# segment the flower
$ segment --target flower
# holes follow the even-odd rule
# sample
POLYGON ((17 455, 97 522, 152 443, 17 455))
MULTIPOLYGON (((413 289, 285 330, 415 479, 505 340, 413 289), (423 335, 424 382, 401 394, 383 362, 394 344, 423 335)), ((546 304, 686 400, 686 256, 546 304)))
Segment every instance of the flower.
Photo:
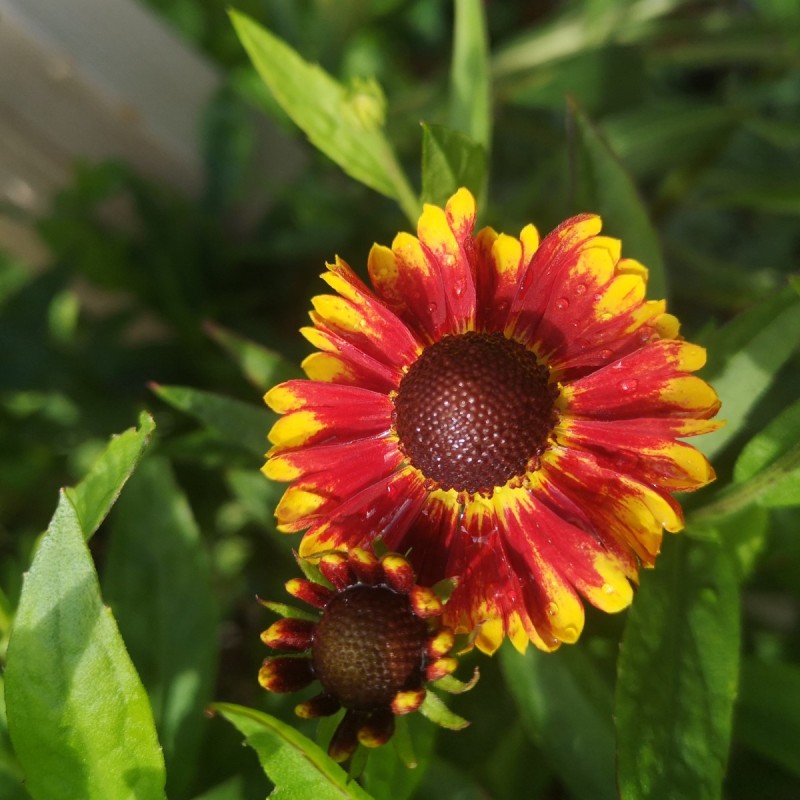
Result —
MULTIPOLYGON (((463 684, 451 676, 458 660, 449 654, 456 640, 452 631, 439 623, 444 605, 434 590, 416 585, 413 569, 404 557, 390 552, 378 559, 371 552, 355 547, 347 553, 329 552, 318 560, 319 574, 330 586, 307 579, 292 579, 285 585, 289 593, 322 611, 318 618, 302 615, 285 617, 269 627, 260 638, 268 646, 290 654, 266 658, 259 672, 259 683, 269 691, 285 693, 301 689, 318 679, 323 692, 295 707, 296 715, 306 719, 332 715, 343 707, 347 710, 330 741, 329 753, 336 761, 346 761, 360 744, 374 748, 388 742, 394 731, 396 716, 421 710, 437 722, 452 728, 462 728, 467 722, 437 705, 432 709, 426 709, 426 683, 437 682, 447 691, 461 692, 473 687, 475 680, 463 684)), ((287 611, 282 605, 264 603, 275 611, 287 611)))
POLYGON ((275 511, 280 531, 306 530, 300 554, 363 545, 379 536, 391 550, 407 553, 421 581, 431 584, 444 577, 459 576, 459 583, 445 611, 445 622, 459 633, 479 627, 476 645, 493 653, 506 634, 520 651, 530 642, 547 651, 578 639, 584 623, 583 598, 607 613, 628 607, 641 565, 653 566, 664 531, 680 531, 683 512, 671 493, 697 489, 715 478, 707 459, 680 439, 714 430, 719 401, 712 387, 692 374, 705 363, 705 350, 680 338, 678 320, 666 312, 666 302, 644 300, 648 270, 637 261, 621 257, 621 242, 601 235, 601 218, 586 213, 567 220, 542 240, 531 224, 516 238, 485 228, 473 236, 476 208, 472 195, 462 188, 441 208, 427 204, 418 222, 418 237, 400 232, 390 248, 374 245, 367 260, 374 294, 339 257, 322 277, 337 294, 315 297, 306 338, 319 349, 302 363, 309 380, 291 380, 270 390, 264 399, 281 417, 271 430, 266 476, 291 483, 275 511))

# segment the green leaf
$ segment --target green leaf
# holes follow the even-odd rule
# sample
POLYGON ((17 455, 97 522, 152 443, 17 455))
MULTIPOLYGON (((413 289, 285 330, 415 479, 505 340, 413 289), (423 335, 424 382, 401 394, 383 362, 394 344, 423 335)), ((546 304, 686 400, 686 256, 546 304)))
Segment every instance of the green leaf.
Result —
POLYGON ((563 648, 556 654, 547 654, 530 647, 523 657, 510 647, 506 646, 500 650, 501 664, 509 689, 516 700, 523 723, 536 744, 547 754, 549 762, 574 797, 583 800, 604 800, 617 797, 614 774, 614 739, 611 689, 603 681, 589 657, 578 647, 563 648))
POLYGON ((316 800, 340 800, 347 797, 356 800, 369 800, 370 796, 343 771, 341 767, 313 742, 288 725, 262 712, 252 709, 228 703, 216 703, 212 708, 237 728, 246 738, 247 743, 255 749, 264 771, 276 787, 270 796, 276 800, 303 800, 310 797, 316 800))
POLYGON ((24 786, 25 777, 21 766, 13 751, 8 733, 5 701, 4 682, 0 674, 0 796, 5 800, 25 800, 30 797, 24 786))
POLYGON ((751 659, 745 659, 742 664, 740 698, 737 708, 736 736, 738 741, 796 775, 800 776, 800 688, 800 669, 795 666, 778 662, 774 663, 764 663, 751 659))
POLYGON ((424 701, 419 709, 420 713, 436 725, 450 730, 457 731, 461 730, 469 726, 470 722, 449 709, 442 699, 431 690, 427 690, 424 701))
POLYGON ((96 461, 89 472, 77 486, 65 489, 65 494, 75 509, 86 540, 90 539, 108 513, 150 442, 156 426, 153 419, 148 413, 141 413, 138 429, 131 429, 113 437, 106 449, 96 461))
POLYGON ((301 373, 280 354, 213 323, 207 323, 205 329, 212 338, 232 356, 249 382, 259 390, 265 391, 278 383, 292 378, 301 377, 301 373))
POLYGON ((720 452, 745 426, 749 413, 772 383, 778 371, 796 350, 800 341, 800 299, 792 288, 786 288, 752 307, 713 334, 705 343, 710 358, 702 377, 713 385, 722 402, 721 416, 728 422, 722 429, 698 438, 695 445, 710 458, 720 452))
POLYGON ((466 135, 475 143, 482 146, 485 152, 489 152, 491 133, 491 83, 489 71, 489 49, 484 8, 481 0, 455 0, 454 45, 450 79, 450 126, 466 135))
POLYGON ((239 38, 262 79, 282 108, 305 133, 313 144, 352 177, 384 195, 396 199, 411 222, 415 224, 419 215, 419 205, 383 130, 385 101, 376 84, 372 83, 346 88, 320 67, 306 62, 295 50, 247 16, 231 10, 231 18, 239 38))
POLYGON ((618 779, 622 800, 670 798, 711 800, 720 796, 728 755, 733 703, 736 692, 740 636, 739 623, 739 597, 736 573, 724 550, 714 543, 693 541, 684 536, 667 539, 655 570, 642 574, 641 585, 628 620, 619 658, 616 707, 618 779))
POLYGON ((204 726, 203 711, 211 698, 216 662, 217 618, 208 560, 190 507, 177 486, 167 460, 150 457, 142 463, 126 489, 115 511, 103 578, 104 595, 115 614, 134 663, 149 694, 167 768, 169 797, 185 796, 197 764, 204 726))
POLYGON ((761 475, 759 485, 760 491, 756 498, 757 502, 765 507, 776 507, 800 505, 800 400, 786 409, 744 447, 736 463, 734 471, 734 480, 738 482, 754 480, 761 475))
POLYGON ((26 785, 34 799, 73 798, 105 800, 164 798, 164 765, 147 696, 129 657, 110 610, 103 605, 96 575, 76 511, 64 493, 26 577, 9 646, 6 674, 6 698, 10 736, 26 775, 26 785))
POLYGON ((578 189, 576 200, 580 207, 575 210, 597 212, 603 217, 605 229, 609 234, 622 237, 624 254, 642 262, 649 270, 648 296, 661 299, 667 294, 667 284, 660 241, 644 204, 632 179, 597 129, 575 103, 570 100, 569 109, 577 134, 578 189))
POLYGON ((153 391, 163 400, 173 407, 186 413, 198 420, 229 443, 236 445, 259 457, 263 456, 267 448, 266 435, 275 417, 265 408, 261 408, 237 400, 213 393, 188 387, 151 384, 153 391))
POLYGON ((460 132, 441 126, 422 123, 423 133, 422 160, 422 198, 424 202, 443 206, 449 197, 459 188, 463 186, 471 190, 477 199, 483 194, 486 177, 486 149, 460 132))

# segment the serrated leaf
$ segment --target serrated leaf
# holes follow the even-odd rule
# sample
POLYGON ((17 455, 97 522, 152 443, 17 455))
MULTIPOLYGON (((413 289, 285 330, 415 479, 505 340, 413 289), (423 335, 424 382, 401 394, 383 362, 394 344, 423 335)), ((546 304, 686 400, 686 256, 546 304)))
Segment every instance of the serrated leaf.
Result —
POLYGON ((176 386, 167 386, 152 384, 151 388, 163 400, 173 407, 186 413, 202 423, 229 443, 240 447, 255 455, 262 457, 267 448, 266 435, 275 417, 265 408, 260 408, 235 399, 209 392, 188 387, 176 386))
POLYGON ((422 198, 424 202, 443 206, 449 197, 459 188, 463 186, 471 190, 476 197, 480 197, 484 190, 486 175, 486 152, 485 148, 460 132, 438 125, 422 123, 423 133, 422 158, 422 198))
POLYGON ((131 480, 115 511, 103 577, 104 595, 113 610, 130 653, 150 697, 167 767, 169 797, 185 796, 195 770, 204 731, 203 710, 211 699, 216 663, 218 614, 214 602, 209 565, 197 525, 187 502, 177 486, 167 461, 161 458, 149 458, 143 462, 131 480))
POLYGON ((632 179, 595 126, 574 102, 569 102, 569 111, 577 132, 578 148, 578 187, 575 211, 590 211, 598 213, 603 217, 605 232, 623 239, 623 254, 641 261, 649 269, 648 296, 659 300, 667 295, 667 284, 661 245, 655 227, 632 179))
POLYGON ((276 787, 270 796, 276 800, 304 800, 309 797, 318 800, 341 800, 346 797, 355 800, 370 800, 370 795, 349 777, 340 766, 313 742, 288 725, 262 712, 252 709, 228 703, 216 703, 212 708, 237 728, 246 738, 247 743, 255 750, 264 771, 276 787))
POLYGON ((800 777, 800 669, 793 665, 777 662, 764 664, 750 657, 742 662, 740 697, 737 707, 736 733, 738 740, 771 761, 800 777))
POLYGON ((450 79, 450 127, 465 134, 486 153, 489 149, 491 134, 491 81, 489 71, 489 50, 484 7, 480 0, 457 0, 454 7, 454 40, 450 79))
POLYGON ((666 540, 655 570, 643 573, 639 590, 628 620, 619 658, 616 703, 618 781, 622 800, 654 800, 672 798, 711 800, 720 796, 728 756, 733 706, 737 685, 740 636, 738 578, 724 550, 718 544, 696 541, 683 536, 666 540))
POLYGON ((215 324, 208 323, 205 328, 209 335, 232 356, 249 382, 261 391, 265 391, 278 383, 292 378, 301 377, 300 371, 280 354, 215 324))
POLYGON ((749 413, 769 387, 778 371, 796 350, 800 341, 800 299, 792 288, 786 288, 752 307, 719 330, 705 342, 710 360, 702 376, 713 385, 722 402, 721 417, 727 421, 723 428, 698 438, 693 444, 710 458, 720 452, 744 427, 749 413))
POLYGON ((522 721, 530 736, 547 755, 550 764, 575 798, 583 800, 609 800, 616 797, 614 770, 614 739, 611 690, 598 675, 596 669, 584 652, 578 647, 563 648, 556 654, 546 654, 531 647, 523 657, 507 645, 500 650, 501 665, 510 691, 517 703, 522 721))
POLYGON ((96 461, 89 472, 77 486, 64 490, 76 511, 86 540, 90 539, 97 529, 118 497, 123 487, 135 468, 139 460, 149 445, 155 426, 153 418, 148 413, 141 413, 138 429, 130 429, 112 438, 106 449, 96 461))
POLYGON ((352 177, 384 195, 396 199, 412 223, 416 223, 420 208, 391 146, 383 131, 384 103, 374 87, 355 87, 351 92, 320 67, 306 62, 295 50, 247 16, 232 10, 230 15, 238 36, 262 79, 282 108, 305 133, 313 144, 352 177))
POLYGON ((9 646, 6 673, 6 698, 9 728, 14 747, 26 774, 26 786, 34 798, 48 800, 58 797, 105 800, 134 797, 144 800, 164 798, 165 772, 149 702, 109 609, 103 606, 96 575, 77 513, 64 493, 26 577, 9 646))

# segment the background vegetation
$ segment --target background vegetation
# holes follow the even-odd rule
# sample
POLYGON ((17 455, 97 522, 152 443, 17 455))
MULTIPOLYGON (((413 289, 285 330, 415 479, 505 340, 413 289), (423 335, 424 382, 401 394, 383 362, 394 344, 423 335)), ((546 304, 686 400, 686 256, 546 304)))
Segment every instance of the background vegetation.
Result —
POLYGON ((705 376, 719 389, 728 426, 702 443, 720 474, 717 484, 687 500, 688 532, 666 540, 658 569, 645 575, 632 611, 613 618, 589 611, 583 640, 552 655, 505 650, 492 659, 467 656, 461 673, 480 663, 480 685, 451 705, 474 723, 463 733, 437 732, 422 719, 411 725, 419 767, 407 771, 387 746, 371 757, 363 785, 376 798, 778 798, 800 797, 800 361, 800 300, 796 275, 800 247, 800 6, 793 0, 653 0, 521 3, 421 0, 242 0, 237 7, 342 84, 307 82, 258 26, 239 16, 237 25, 266 82, 260 81, 219 0, 149 0, 163 15, 224 70, 225 84, 198 132, 207 170, 204 196, 190 199, 137 176, 124 163, 83 164, 38 228, 53 257, 44 275, 0 254, 0 650, 7 710, 0 704, 0 796, 5 798, 162 797, 173 799, 237 800, 264 797, 271 786, 254 751, 240 746, 245 732, 273 781, 290 797, 364 796, 320 757, 292 760, 310 751, 280 720, 314 738, 315 726, 292 718, 293 699, 266 695, 255 681, 264 650, 257 636, 272 621, 254 595, 282 601, 297 539, 276 533, 271 512, 282 490, 259 475, 271 417, 259 399, 267 387, 292 374, 307 348, 298 333, 325 260, 338 253, 362 273, 369 246, 409 227, 419 196, 440 201, 460 181, 484 197, 481 222, 513 234, 531 220, 544 232, 578 210, 598 210, 627 253, 652 267, 652 295, 666 293, 687 337, 710 348, 705 376), (254 175, 256 117, 272 116, 301 151, 296 178, 286 185, 264 168, 254 175), (380 168, 362 166, 352 136, 384 149, 380 168), (103 212, 110 202, 125 202, 130 224, 113 227, 103 212), (327 114, 345 121, 332 140, 313 128, 327 114), (202 712, 214 700, 268 712, 269 719, 225 705, 213 719, 202 712), (107 292, 101 313, 87 302, 87 287, 107 292), (268 206, 247 206, 255 185, 270 195, 268 206), (293 119, 327 155, 313 149, 293 119))

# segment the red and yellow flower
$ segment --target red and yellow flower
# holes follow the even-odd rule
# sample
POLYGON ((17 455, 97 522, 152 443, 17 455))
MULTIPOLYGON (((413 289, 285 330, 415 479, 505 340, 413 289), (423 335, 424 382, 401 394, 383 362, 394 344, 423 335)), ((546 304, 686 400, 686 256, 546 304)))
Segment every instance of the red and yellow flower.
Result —
POLYGON ((266 658, 259 672, 259 684, 268 691, 283 693, 295 692, 318 680, 322 691, 295 707, 296 715, 306 719, 329 716, 345 709, 327 750, 335 761, 344 761, 352 756, 359 744, 372 748, 385 744, 393 736, 396 718, 419 710, 437 724, 457 730, 469 724, 439 703, 429 704, 429 684, 457 694, 469 690, 477 680, 477 671, 472 680, 464 684, 451 675, 459 663, 450 653, 456 641, 453 632, 441 623, 443 602, 433 589, 417 585, 412 567, 406 559, 395 553, 385 553, 380 559, 363 548, 353 548, 346 553, 328 552, 318 559, 319 580, 292 579, 285 585, 289 593, 319 610, 317 615, 305 614, 268 601, 263 604, 280 613, 293 612, 274 623, 260 636, 266 645, 284 653, 266 658))
POLYGON ((622 258, 620 241, 601 235, 601 218, 586 213, 566 221, 542 240, 531 224, 517 238, 486 228, 474 235, 476 208, 472 195, 462 188, 441 208, 426 204, 415 236, 400 232, 390 248, 375 244, 367 264, 374 292, 338 257, 322 277, 335 293, 313 298, 312 325, 302 333, 318 349, 302 363, 309 380, 288 381, 267 392, 266 403, 281 416, 269 434, 273 447, 263 471, 269 478, 290 483, 275 513, 284 532, 305 531, 300 554, 362 546, 380 537, 389 549, 406 553, 423 584, 458 575, 459 583, 445 610, 445 622, 460 633, 480 628, 475 643, 486 652, 494 651, 506 634, 520 651, 530 642, 547 651, 577 639, 585 622, 582 599, 613 613, 629 605, 640 566, 653 566, 664 531, 679 531, 683 512, 671 493, 697 489, 715 478, 707 459, 681 439, 714 430, 719 401, 713 389, 693 373, 705 364, 705 350, 680 338, 678 320, 666 312, 665 301, 646 301, 647 269, 634 259, 622 258))

